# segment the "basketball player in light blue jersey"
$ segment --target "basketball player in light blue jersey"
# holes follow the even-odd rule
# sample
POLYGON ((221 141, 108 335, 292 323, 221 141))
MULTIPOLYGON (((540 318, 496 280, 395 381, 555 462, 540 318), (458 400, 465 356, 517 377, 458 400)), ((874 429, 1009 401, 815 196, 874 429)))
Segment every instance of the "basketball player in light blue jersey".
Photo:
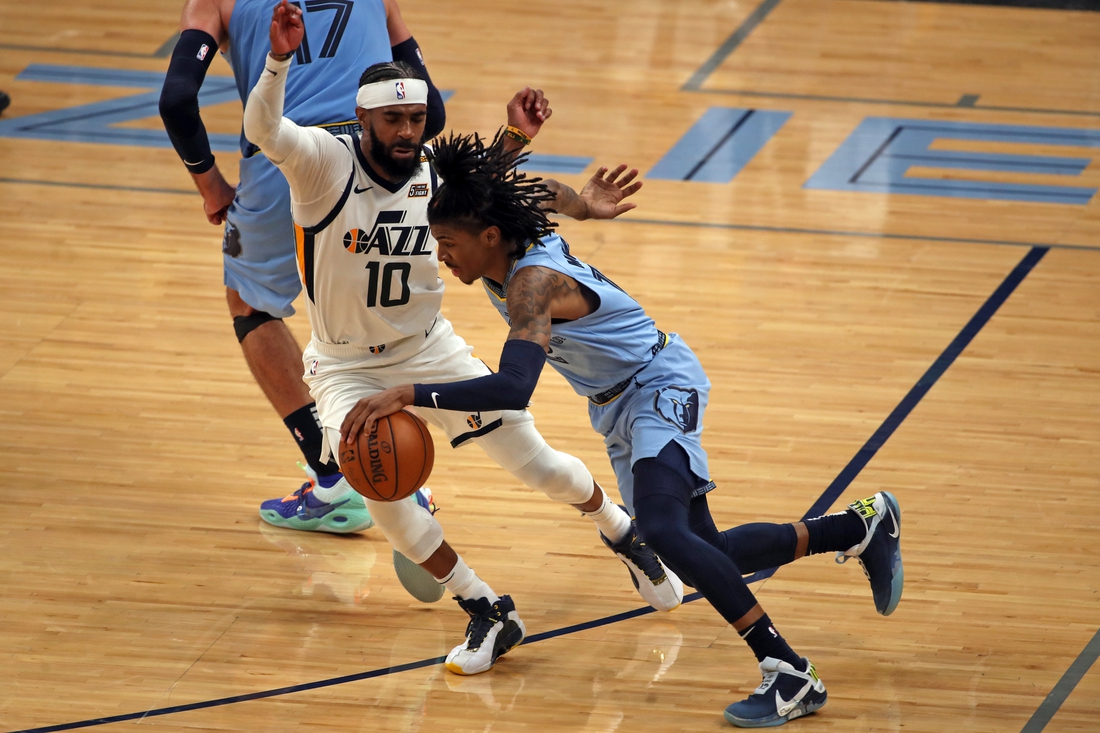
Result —
MULTIPOLYGON (((310 480, 290 496, 262 503, 260 517, 277 526, 342 533, 368 528, 373 522, 362 500, 352 500, 337 508, 309 500, 314 485, 332 486, 341 478, 335 463, 321 462, 322 436, 314 402, 302 378, 302 351, 282 319, 294 314, 292 303, 302 289, 296 265, 288 183, 275 166, 241 132, 240 182, 235 190, 225 181, 214 159, 198 107, 198 93, 216 51, 222 50, 231 67, 243 103, 265 67, 274 0, 187 0, 181 17, 181 34, 173 53, 160 100, 161 115, 170 138, 203 197, 204 211, 211 224, 224 225, 223 256, 227 301, 238 340, 255 379, 295 439, 307 463, 310 480)), ((411 63, 428 85, 426 139, 436 136, 446 123, 442 97, 430 80, 418 46, 402 19, 395 0, 305 0, 298 4, 307 33, 294 54, 294 71, 287 86, 284 114, 299 125, 320 126, 334 134, 362 132, 352 115, 361 71, 375 63, 399 60, 411 63)))
POLYGON ((432 232, 438 243, 438 258, 466 285, 481 279, 489 297, 510 326, 497 373, 477 379, 440 384, 404 384, 360 401, 343 422, 342 435, 349 442, 378 418, 408 405, 460 410, 517 409, 527 405, 546 361, 588 400, 591 424, 604 438, 623 498, 635 513, 639 536, 688 584, 694 586, 741 635, 758 659, 764 682, 746 699, 726 707, 725 719, 739 727, 771 727, 818 710, 828 695, 811 662, 792 651, 748 588, 741 575, 779 566, 812 553, 837 552, 838 561, 856 556, 869 578, 877 611, 889 616, 901 598, 903 575, 900 551, 900 510, 896 499, 886 491, 851 504, 846 511, 790 524, 754 523, 719 532, 710 514, 706 495, 713 487, 700 437, 710 384, 697 357, 678 335, 661 331, 635 300, 597 269, 575 258, 546 217, 547 209, 575 218, 612 218, 634 207, 620 201, 640 188, 635 171, 600 169, 579 194, 555 181, 528 180, 499 145, 486 146, 476 135, 436 142, 433 166, 443 182, 427 208, 432 232))

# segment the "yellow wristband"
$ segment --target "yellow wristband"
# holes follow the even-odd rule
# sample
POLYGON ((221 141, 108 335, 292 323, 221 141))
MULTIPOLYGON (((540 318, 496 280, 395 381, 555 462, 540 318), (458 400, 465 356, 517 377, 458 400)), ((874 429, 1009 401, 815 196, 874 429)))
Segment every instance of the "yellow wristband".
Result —
POLYGON ((518 142, 523 146, 529 145, 533 139, 517 127, 507 126, 504 131, 504 134, 508 137, 518 142))

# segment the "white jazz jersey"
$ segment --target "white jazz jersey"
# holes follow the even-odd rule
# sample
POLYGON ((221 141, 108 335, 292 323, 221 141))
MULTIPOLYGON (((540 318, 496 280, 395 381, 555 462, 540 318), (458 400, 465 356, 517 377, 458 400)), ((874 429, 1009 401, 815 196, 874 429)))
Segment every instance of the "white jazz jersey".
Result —
MULTIPOLYGON (((315 339, 321 343, 370 349, 430 330, 439 312, 444 289, 435 255, 437 245, 427 223, 427 204, 436 186, 436 177, 423 155, 420 171, 402 184, 394 185, 377 175, 368 165, 362 153, 358 135, 333 136, 320 131, 304 146, 322 159, 306 167, 312 179, 296 191, 291 179, 298 267, 307 298, 307 308, 315 339)), ((293 155, 279 167, 286 168, 293 155)))

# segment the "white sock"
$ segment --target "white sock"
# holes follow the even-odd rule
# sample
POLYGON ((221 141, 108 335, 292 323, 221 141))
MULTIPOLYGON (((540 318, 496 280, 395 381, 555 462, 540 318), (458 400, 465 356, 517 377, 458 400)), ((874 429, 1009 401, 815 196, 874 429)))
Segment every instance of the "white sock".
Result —
POLYGON ((322 486, 319 482, 314 484, 312 492, 315 498, 319 499, 327 503, 332 503, 343 498, 351 493, 355 493, 353 489, 346 479, 342 478, 336 484, 328 488, 322 486))
POLYGON ((466 600, 481 598, 487 598, 491 605, 500 599, 485 582, 477 576, 475 572, 466 564, 462 558, 458 557, 456 564, 450 573, 444 578, 437 578, 449 591, 461 599, 466 600))
POLYGON ((604 500, 600 508, 592 512, 582 512, 583 515, 593 520, 602 534, 612 543, 618 543, 629 533, 631 521, 629 515, 622 509, 613 503, 604 492, 604 500))

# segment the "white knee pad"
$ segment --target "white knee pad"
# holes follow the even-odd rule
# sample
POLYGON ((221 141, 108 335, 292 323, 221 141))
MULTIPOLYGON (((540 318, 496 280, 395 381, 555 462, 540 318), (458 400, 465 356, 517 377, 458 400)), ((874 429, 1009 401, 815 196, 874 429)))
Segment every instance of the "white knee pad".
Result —
POLYGON ((424 562, 439 548, 443 541, 443 531, 441 526, 432 514, 412 500, 408 499, 392 502, 379 502, 367 499, 366 503, 370 514, 393 548, 417 564, 424 562))
POLYGON ((528 486, 540 490, 553 500, 570 504, 583 504, 592 498, 594 491, 594 479, 581 460, 571 455, 554 450, 550 445, 546 445, 530 462, 518 469, 511 472, 528 486))
POLYGON ((571 455, 559 452, 550 447, 535 428, 533 420, 528 413, 524 413, 514 422, 508 423, 476 440, 489 457, 528 486, 541 491, 554 500, 572 504, 582 504, 590 500, 594 492, 594 481, 592 475, 580 460, 571 455))

